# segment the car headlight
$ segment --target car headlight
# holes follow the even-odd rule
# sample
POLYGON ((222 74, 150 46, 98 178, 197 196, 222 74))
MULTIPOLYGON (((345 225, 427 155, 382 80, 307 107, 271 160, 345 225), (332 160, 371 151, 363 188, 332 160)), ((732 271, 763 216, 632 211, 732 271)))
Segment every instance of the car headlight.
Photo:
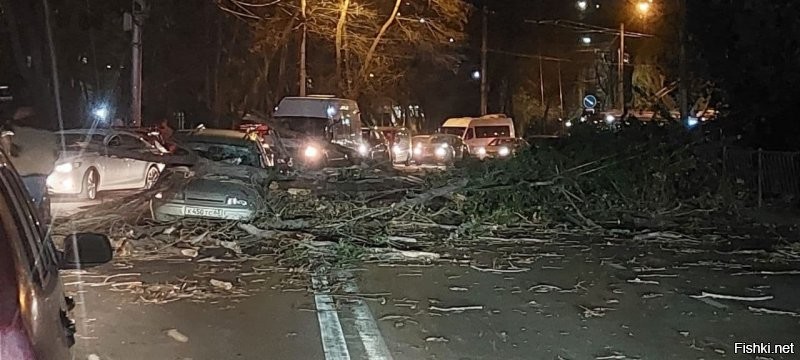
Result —
POLYGON ((248 204, 249 203, 245 200, 236 198, 237 197, 232 197, 227 199, 226 204, 229 205, 247 206, 248 204))
POLYGON ((307 146, 304 152, 304 154, 306 157, 313 158, 317 157, 319 155, 319 151, 316 147, 312 146, 307 146))
POLYGON ((477 150, 477 154, 481 156, 485 156, 487 153, 486 149, 483 147, 479 147, 477 150))
POLYGON ((507 147, 502 147, 498 150, 498 154, 501 156, 508 156, 510 153, 510 149, 507 147))
POLYGON ((156 199, 163 199, 164 196, 162 192, 159 192, 154 195, 155 200, 156 199))
POLYGON ((363 156, 367 155, 368 151, 368 149, 366 145, 364 144, 360 144, 358 148, 359 153, 363 156))
POLYGON ((443 157, 447 154, 446 147, 438 147, 435 151, 435 155, 438 157, 443 157))
POLYGON ((66 163, 60 164, 55 166, 54 170, 57 172, 63 173, 67 173, 71 172, 74 168, 76 168, 80 167, 80 162, 75 162, 73 163, 66 163))

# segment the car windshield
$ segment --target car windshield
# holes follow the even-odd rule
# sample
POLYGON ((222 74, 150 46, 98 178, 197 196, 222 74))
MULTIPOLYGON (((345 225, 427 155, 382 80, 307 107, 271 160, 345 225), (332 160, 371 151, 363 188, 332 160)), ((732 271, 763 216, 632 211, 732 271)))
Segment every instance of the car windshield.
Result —
POLYGON ((507 126, 476 126, 475 128, 476 138, 484 138, 507 137, 510 135, 510 128, 507 126))
POLYGON ((516 140, 512 138, 504 138, 502 139, 497 139, 493 140, 488 144, 491 146, 510 145, 516 144, 516 140))
POLYGON ((104 136, 97 134, 90 135, 84 134, 63 134, 64 143, 68 150, 72 150, 84 147, 89 144, 96 145, 103 145, 104 136))
POLYGON ((451 136, 439 135, 435 135, 430 138, 430 142, 433 143, 443 143, 448 142, 448 143, 454 140, 455 139, 451 136))
MULTIPOLYGON (((328 124, 328 119, 323 118, 305 117, 278 117, 273 120, 281 127, 297 133, 315 137, 324 137, 326 128, 328 124)), ((283 134, 280 136, 288 137, 292 137, 292 134, 283 134)))
POLYGON ((455 135, 459 137, 463 135, 465 130, 466 130, 466 127, 443 127, 440 129, 440 133, 445 134, 455 135))
POLYGON ((237 165, 242 165, 256 167, 260 167, 259 154, 252 147, 226 144, 201 142, 189 142, 183 143, 188 147, 206 159, 237 165))

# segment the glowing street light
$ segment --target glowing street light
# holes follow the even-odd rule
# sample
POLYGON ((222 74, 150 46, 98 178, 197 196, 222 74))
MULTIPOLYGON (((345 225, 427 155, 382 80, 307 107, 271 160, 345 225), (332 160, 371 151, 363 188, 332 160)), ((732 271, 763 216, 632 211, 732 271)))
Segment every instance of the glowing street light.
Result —
POLYGON ((581 11, 583 11, 587 10, 588 6, 588 2, 585 0, 578 0, 576 4, 577 8, 581 11))
POLYGON ((472 72, 471 77, 475 80, 479 80, 481 77, 481 72, 478 70, 476 70, 472 72))
POLYGON ((584 45, 588 45, 592 43, 592 41, 591 37, 587 36, 583 36, 581 39, 581 41, 584 45))
POLYGON ((105 121, 109 114, 109 110, 104 106, 102 106, 95 109, 94 108, 93 114, 99 119, 103 121, 105 121))
POLYGON ((649 0, 645 1, 639 1, 636 6, 636 9, 640 15, 645 16, 646 16, 650 13, 652 6, 652 0, 649 0))

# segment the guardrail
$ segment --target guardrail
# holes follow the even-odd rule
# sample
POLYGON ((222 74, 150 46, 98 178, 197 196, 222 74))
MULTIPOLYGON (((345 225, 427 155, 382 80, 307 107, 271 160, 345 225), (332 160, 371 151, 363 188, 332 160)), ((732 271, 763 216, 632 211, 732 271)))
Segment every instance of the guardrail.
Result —
POLYGON ((743 182, 747 186, 757 191, 757 199, 759 207, 763 205, 764 196, 778 196, 785 195, 800 196, 800 152, 788 152, 742 149, 723 147, 721 155, 723 174, 743 182))

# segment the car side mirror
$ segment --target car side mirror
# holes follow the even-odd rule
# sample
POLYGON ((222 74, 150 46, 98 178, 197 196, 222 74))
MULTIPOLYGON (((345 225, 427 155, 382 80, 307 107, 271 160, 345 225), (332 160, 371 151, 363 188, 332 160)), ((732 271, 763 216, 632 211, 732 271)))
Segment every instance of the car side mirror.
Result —
POLYGON ((91 233, 75 233, 68 236, 64 239, 64 252, 61 260, 61 268, 66 269, 85 268, 100 265, 111 261, 113 254, 113 250, 109 239, 106 235, 91 233))

